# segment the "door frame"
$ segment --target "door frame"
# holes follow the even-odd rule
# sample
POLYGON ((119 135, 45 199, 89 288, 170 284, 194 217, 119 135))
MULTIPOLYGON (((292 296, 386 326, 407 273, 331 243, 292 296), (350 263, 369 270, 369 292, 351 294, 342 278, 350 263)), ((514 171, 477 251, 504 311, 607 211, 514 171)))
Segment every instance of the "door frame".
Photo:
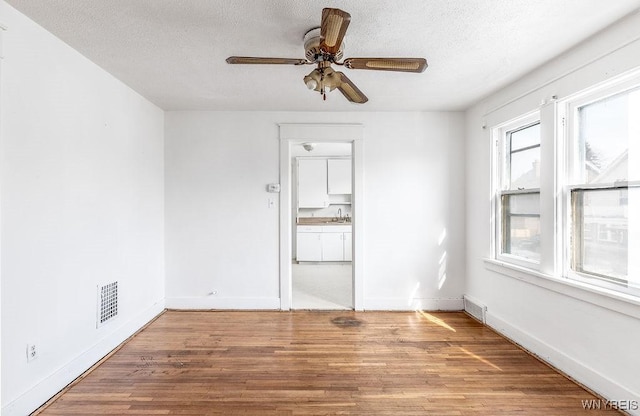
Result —
POLYGON ((291 149, 292 145, 308 142, 323 142, 352 143, 352 248, 353 252, 352 267, 352 292, 354 309, 360 311, 364 309, 363 301, 364 297, 364 267, 363 203, 364 199, 363 184, 364 169, 363 158, 363 124, 302 124, 280 123, 279 127, 280 149, 280 266, 280 296, 281 310, 290 310, 292 305, 292 233, 293 229, 292 218, 292 176, 291 149))

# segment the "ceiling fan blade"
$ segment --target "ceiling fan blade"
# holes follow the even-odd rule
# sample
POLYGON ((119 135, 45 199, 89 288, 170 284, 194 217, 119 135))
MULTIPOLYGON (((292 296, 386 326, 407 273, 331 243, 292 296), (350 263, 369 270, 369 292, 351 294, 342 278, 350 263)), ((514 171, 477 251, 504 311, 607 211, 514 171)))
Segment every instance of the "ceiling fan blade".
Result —
POLYGON ((351 17, 350 14, 339 9, 328 8, 324 8, 322 13, 320 46, 322 50, 330 54, 336 54, 339 50, 350 22, 351 17))
POLYGON ((336 87, 349 101, 360 104, 367 103, 368 99, 355 85, 348 77, 341 72, 335 72, 339 75, 341 83, 336 87))
POLYGON ((284 58, 260 57, 246 57, 232 56, 226 59, 227 64, 273 64, 296 65, 302 65, 310 63, 306 59, 284 58))
POLYGON ((348 58, 343 61, 343 65, 348 68, 353 69, 378 70, 420 73, 424 71, 427 67, 427 61, 422 58, 348 58))

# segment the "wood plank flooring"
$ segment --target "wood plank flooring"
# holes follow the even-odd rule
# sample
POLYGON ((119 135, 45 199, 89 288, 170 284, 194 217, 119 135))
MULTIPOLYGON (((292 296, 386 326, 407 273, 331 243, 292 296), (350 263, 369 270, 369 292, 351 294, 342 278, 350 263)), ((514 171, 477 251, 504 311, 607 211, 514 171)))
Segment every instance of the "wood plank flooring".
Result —
POLYGON ((40 415, 410 415, 581 415, 590 412, 583 409, 582 401, 596 399, 591 394, 492 331, 462 313, 316 311, 276 312, 186 312, 168 311, 46 408, 40 410, 40 415))

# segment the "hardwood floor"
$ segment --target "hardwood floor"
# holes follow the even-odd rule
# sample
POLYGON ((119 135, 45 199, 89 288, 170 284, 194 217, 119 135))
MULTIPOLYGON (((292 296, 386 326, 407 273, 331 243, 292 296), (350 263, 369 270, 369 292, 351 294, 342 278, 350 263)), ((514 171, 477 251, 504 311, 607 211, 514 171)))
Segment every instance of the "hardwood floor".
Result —
POLYGON ((586 414, 581 401, 595 399, 593 395, 463 313, 383 312, 336 311, 332 312, 186 312, 168 311, 46 408, 39 415, 440 415, 561 415, 586 414))

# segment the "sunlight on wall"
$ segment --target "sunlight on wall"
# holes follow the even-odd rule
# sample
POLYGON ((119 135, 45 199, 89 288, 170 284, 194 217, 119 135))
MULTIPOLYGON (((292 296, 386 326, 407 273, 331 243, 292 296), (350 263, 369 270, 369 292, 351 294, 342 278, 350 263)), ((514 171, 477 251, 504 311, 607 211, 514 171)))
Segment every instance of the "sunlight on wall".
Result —
MULTIPOLYGON (((439 260, 438 279, 438 290, 441 290, 446 280, 447 276, 447 252, 445 248, 439 260)), ((446 239, 447 231, 445 227, 440 234, 438 241, 438 246, 442 248, 446 239)))
POLYGON ((418 308, 421 306, 415 305, 414 306, 414 302, 418 292, 420 286, 420 282, 417 282, 416 285, 409 298, 408 301, 407 305, 411 308, 418 308))
POLYGON ((445 229, 443 229, 438 239, 438 246, 442 246, 445 240, 447 233, 446 227, 445 229))
POLYGON ((439 261, 438 282, 438 290, 442 289, 442 287, 447 277, 446 271, 447 261, 447 252, 445 251, 442 255, 439 261))

